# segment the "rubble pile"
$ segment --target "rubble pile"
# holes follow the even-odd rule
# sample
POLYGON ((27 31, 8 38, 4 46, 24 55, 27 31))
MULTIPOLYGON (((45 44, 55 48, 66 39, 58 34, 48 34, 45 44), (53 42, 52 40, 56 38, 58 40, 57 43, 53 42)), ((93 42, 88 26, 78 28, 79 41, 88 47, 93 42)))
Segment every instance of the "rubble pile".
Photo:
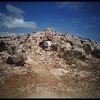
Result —
MULTIPOLYGON (((52 92, 55 96, 56 97, 86 97, 91 98, 100 97, 100 43, 95 42, 90 40, 91 39, 85 39, 70 35, 71 34, 65 34, 58 32, 54 31, 50 28, 42 31, 38 31, 30 34, 20 35, 13 35, 9 36, 9 35, 4 36, 0 36, 0 82, 1 80, 0 89, 1 97, 18 97, 25 96, 27 93, 24 95, 24 91, 21 91, 23 95, 19 96, 18 92, 21 92, 17 89, 22 86, 22 87, 26 84, 33 82, 36 84, 41 83, 49 83, 48 86, 58 86, 58 88, 60 83, 60 87, 59 91, 52 91, 52 92), (47 40, 52 42, 52 44, 48 50, 47 48, 49 47, 44 47, 44 44, 47 40), (73 89, 73 93, 72 91, 63 90, 67 87, 68 88, 69 87, 73 89), (12 85, 10 84, 17 84, 13 89, 11 89, 12 85), (5 84, 8 85, 9 83, 9 89, 5 88, 5 84), (19 82, 18 84, 16 83, 16 79, 20 81, 19 82), (18 78, 10 78, 16 76, 18 78), (21 77, 24 75, 24 78, 22 78, 21 77), (6 91, 10 91, 9 93, 6 91), (22 79, 21 81, 20 78, 22 79)), ((38 91, 35 96, 39 97, 45 97, 44 94, 38 91)), ((34 97, 34 92, 28 93, 28 97, 34 97)), ((50 92, 46 91, 46 93, 51 93, 51 89, 50 92)))

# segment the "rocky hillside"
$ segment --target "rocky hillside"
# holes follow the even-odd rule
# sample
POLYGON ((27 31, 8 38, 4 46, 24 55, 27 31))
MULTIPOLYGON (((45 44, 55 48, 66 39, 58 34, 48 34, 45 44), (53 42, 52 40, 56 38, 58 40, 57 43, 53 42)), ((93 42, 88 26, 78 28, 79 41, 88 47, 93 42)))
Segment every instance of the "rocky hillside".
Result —
POLYGON ((70 35, 71 34, 64 34, 54 31, 50 29, 47 29, 42 31, 31 33, 33 34, 19 35, 12 35, 0 36, 0 97, 3 98, 32 98, 36 97, 45 98, 45 97, 50 98, 56 97, 61 98, 99 98, 100 96, 100 44, 89 39, 85 39, 70 35), (48 33, 51 34, 54 39, 54 41, 52 44, 52 49, 50 50, 46 50, 40 46, 41 39, 48 33))

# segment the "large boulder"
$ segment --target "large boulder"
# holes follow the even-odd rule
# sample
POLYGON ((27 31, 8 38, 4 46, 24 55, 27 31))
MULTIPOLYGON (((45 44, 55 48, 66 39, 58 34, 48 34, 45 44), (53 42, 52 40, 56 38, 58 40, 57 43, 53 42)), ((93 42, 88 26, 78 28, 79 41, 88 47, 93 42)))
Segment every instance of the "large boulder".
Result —
POLYGON ((66 50, 71 50, 72 46, 71 47, 70 43, 67 43, 63 41, 61 44, 60 48, 66 50))
POLYGON ((75 45, 74 44, 73 49, 77 51, 82 52, 83 56, 84 55, 86 54, 83 48, 80 48, 75 45))
POLYGON ((72 46, 71 47, 70 43, 66 43, 65 46, 66 50, 71 50, 72 46))

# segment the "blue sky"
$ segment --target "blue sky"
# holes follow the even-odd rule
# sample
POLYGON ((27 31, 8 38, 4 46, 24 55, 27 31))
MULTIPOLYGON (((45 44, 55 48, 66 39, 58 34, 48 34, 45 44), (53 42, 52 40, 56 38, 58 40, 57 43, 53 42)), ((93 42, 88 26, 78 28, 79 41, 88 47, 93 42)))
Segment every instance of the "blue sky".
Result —
POLYGON ((0 34, 17 33, 31 33, 37 31, 41 31, 45 29, 50 28, 54 29, 56 31, 64 33, 69 33, 69 34, 84 38, 88 38, 94 41, 96 41, 100 43, 100 6, 100 2, 0 2, 0 34))

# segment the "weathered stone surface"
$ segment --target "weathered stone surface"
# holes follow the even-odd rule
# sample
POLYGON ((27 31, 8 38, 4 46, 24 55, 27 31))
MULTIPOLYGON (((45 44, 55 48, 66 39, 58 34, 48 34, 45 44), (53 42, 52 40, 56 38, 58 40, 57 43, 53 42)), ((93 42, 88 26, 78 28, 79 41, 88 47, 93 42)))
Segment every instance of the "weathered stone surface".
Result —
POLYGON ((0 36, 0 85, 1 87, 0 92, 1 97, 5 97, 5 93, 7 90, 7 96, 12 97, 10 96, 16 97, 15 93, 19 93, 19 95, 24 94, 28 92, 30 94, 31 90, 32 91, 31 96, 35 93, 39 96, 39 92, 41 95, 41 91, 37 91, 39 88, 45 95, 45 90, 47 93, 50 86, 50 91, 54 90, 55 93, 60 96, 65 94, 65 96, 69 95, 69 94, 73 97, 80 96, 80 97, 84 96, 91 97, 95 97, 95 90, 99 90, 97 97, 100 97, 100 54, 100 44, 92 41, 88 39, 84 39, 73 36, 69 34, 63 34, 59 32, 54 31, 50 29, 46 29, 46 30, 35 32, 31 34, 22 35, 0 36), (48 32, 50 35, 51 33, 54 38, 54 42, 52 43, 51 50, 46 50, 39 45, 41 41, 41 39, 46 36, 48 32), (67 92, 68 88, 70 91, 70 87, 73 91, 72 92, 68 91, 67 92), (94 91, 91 95, 90 91, 91 92, 94 91), (15 67, 15 66, 19 66, 20 67, 15 67), (12 87, 14 88, 12 91, 12 87), (46 86, 43 85, 46 84, 46 86), (1 85, 4 84, 6 85, 1 85), (7 86, 9 87, 4 87, 7 86), (80 91, 77 90, 79 89, 80 91))

